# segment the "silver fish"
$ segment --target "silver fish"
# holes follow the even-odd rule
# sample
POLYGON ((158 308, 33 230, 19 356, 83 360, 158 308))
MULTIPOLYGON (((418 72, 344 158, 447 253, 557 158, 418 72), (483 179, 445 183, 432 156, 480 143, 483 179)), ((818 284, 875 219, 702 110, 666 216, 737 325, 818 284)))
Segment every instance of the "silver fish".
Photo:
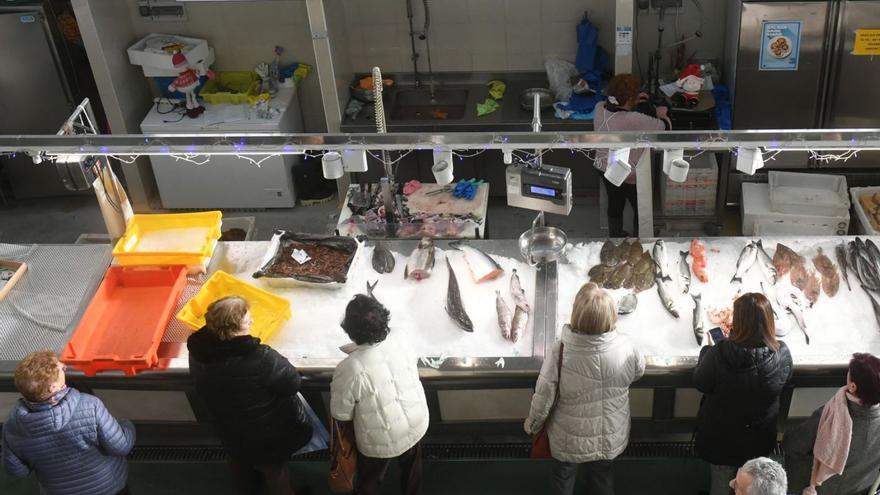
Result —
POLYGON ((473 325, 464 308, 456 276, 450 262, 447 256, 446 261, 449 273, 449 280, 447 294, 447 300, 445 308, 446 312, 461 329, 468 332, 473 332, 473 325))
POLYGON ((795 292, 791 291, 781 295, 777 293, 777 301, 781 307, 785 309, 793 318, 804 334, 806 342, 809 346, 810 338, 807 332, 807 328, 803 312, 803 304, 798 296, 795 292))
POLYGON ((880 304, 871 293, 870 291, 866 290, 866 292, 871 302, 874 312, 875 318, 880 325, 880 304))
POLYGON ((511 340, 511 328, 512 316, 511 311, 501 295, 500 291, 496 290, 496 310, 498 322, 502 335, 507 340, 511 340))
POLYGON ((679 271, 679 275, 681 282, 683 295, 688 293, 691 281, 691 270, 687 260, 688 254, 689 256, 689 251, 680 251, 679 271))
POLYGON ((790 325, 785 325, 780 321, 781 315, 786 314, 782 310, 778 308, 778 303, 775 289, 771 287, 768 291, 767 285, 766 287, 763 280, 760 283, 762 293, 767 297, 774 315, 776 336, 779 337, 785 337, 790 331, 790 325))
POLYGON ((847 286, 848 290, 852 291, 848 277, 848 263, 846 253, 845 241, 835 247, 835 252, 837 260, 841 270, 842 274, 847 286))
POLYGON ((371 261, 374 270, 379 273, 390 273, 394 270, 395 264, 395 260, 393 255, 382 242, 377 242, 374 249, 371 261))
POLYGON ((523 289, 516 269, 513 268, 510 283, 510 292, 516 306, 522 308, 525 312, 530 312, 530 306, 525 296, 525 293, 523 289))
POLYGON ((635 293, 629 293, 622 297, 618 305, 617 313, 620 315, 625 315, 634 312, 637 306, 638 301, 637 297, 635 293))
POLYGON ((880 265, 880 250, 877 246, 870 238, 865 241, 866 250, 868 254, 875 264, 880 265))
POLYGON ((477 283, 494 279, 502 275, 504 270, 496 261, 483 251, 470 245, 460 241, 456 241, 449 244, 451 248, 458 250, 462 252, 470 270, 475 282, 477 283))
POLYGON ((435 252, 433 240, 428 237, 423 237, 408 259, 405 269, 404 274, 405 279, 413 278, 417 280, 422 280, 430 276, 435 263, 435 252))
POLYGON ((671 276, 669 272, 667 261, 667 254, 665 244, 662 239, 658 239, 655 243, 653 249, 653 257, 656 269, 655 273, 659 279, 667 280, 671 280, 671 276))
POLYGON ((526 330, 530 314, 520 306, 516 306, 511 324, 511 331, 510 340, 515 343, 517 342, 520 337, 526 330))
POLYGON ((676 318, 679 318, 679 314, 675 305, 675 302, 672 296, 672 291, 668 280, 665 281, 658 277, 657 282, 658 293, 661 301, 666 310, 676 318))
POLYGON ((743 277, 755 262, 757 258, 757 249, 753 241, 743 248, 738 259, 736 267, 736 271, 730 283, 737 282, 741 282, 743 277))
POLYGON ((760 269, 771 285, 775 285, 778 279, 778 274, 771 258, 764 248, 760 239, 755 242, 755 244, 757 251, 757 262, 760 269))
POLYGON ((702 345, 705 334, 705 330, 702 305, 701 300, 701 294, 691 294, 692 299, 694 300, 695 306, 693 312, 693 330, 696 341, 698 345, 702 345))

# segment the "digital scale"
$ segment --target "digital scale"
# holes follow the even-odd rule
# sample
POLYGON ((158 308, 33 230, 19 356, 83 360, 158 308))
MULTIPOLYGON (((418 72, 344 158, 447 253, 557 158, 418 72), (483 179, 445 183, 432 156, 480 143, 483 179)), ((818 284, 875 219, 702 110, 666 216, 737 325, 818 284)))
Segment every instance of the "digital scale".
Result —
POLYGON ((506 179, 507 201, 508 205, 528 209, 563 215, 569 215, 572 208, 572 173, 568 168, 542 164, 537 167, 531 167, 524 165, 509 165, 506 170, 506 179))

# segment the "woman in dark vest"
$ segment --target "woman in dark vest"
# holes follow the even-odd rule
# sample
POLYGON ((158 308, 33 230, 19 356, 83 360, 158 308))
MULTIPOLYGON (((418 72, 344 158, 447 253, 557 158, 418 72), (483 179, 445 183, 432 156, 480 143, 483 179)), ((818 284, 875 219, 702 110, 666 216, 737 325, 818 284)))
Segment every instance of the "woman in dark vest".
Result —
POLYGON ((229 456, 236 492, 240 494, 253 493, 253 476, 257 471, 263 476, 272 494, 292 494, 289 477, 288 464, 291 455, 308 443, 312 435, 312 429, 302 404, 297 396, 301 379, 295 367, 276 351, 250 335, 251 320, 248 303, 240 297, 228 297, 216 301, 209 306, 206 315, 206 326, 189 337, 188 342, 190 371, 195 381, 196 391, 214 417, 215 427, 229 456))
POLYGON ((773 310, 767 298, 761 293, 748 293, 735 300, 733 310, 733 322, 729 338, 702 349, 694 375, 695 387, 704 393, 697 420, 696 448, 700 456, 710 464, 712 477, 711 495, 727 495, 730 491, 729 482, 736 474, 737 469, 750 459, 769 456, 776 443, 779 396, 791 377, 793 369, 791 355, 785 343, 776 340, 773 310))

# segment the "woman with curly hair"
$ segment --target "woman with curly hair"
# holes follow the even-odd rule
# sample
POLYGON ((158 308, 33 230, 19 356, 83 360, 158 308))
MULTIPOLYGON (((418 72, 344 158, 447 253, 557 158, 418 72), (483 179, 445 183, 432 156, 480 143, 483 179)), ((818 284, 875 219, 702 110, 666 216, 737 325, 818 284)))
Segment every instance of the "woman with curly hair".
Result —
POLYGON ((341 326, 353 342, 340 348, 349 355, 335 369, 331 385, 331 415, 337 421, 353 423, 358 453, 356 488, 358 494, 377 494, 391 461, 397 458, 401 473, 401 492, 407 495, 419 494, 421 481, 421 459, 420 442, 428 427, 429 415, 424 391, 419 378, 416 357, 397 339, 389 337, 389 311, 373 297, 358 293, 348 304, 341 326))

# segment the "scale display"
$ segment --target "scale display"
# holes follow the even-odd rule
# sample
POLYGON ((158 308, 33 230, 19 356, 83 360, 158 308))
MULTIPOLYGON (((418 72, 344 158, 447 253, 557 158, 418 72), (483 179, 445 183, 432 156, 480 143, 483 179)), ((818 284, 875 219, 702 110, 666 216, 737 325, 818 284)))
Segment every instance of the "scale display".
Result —
POLYGON ((541 187, 537 186, 531 185, 529 187, 529 192, 533 194, 550 197, 556 197, 558 192, 557 190, 550 188, 541 187))

